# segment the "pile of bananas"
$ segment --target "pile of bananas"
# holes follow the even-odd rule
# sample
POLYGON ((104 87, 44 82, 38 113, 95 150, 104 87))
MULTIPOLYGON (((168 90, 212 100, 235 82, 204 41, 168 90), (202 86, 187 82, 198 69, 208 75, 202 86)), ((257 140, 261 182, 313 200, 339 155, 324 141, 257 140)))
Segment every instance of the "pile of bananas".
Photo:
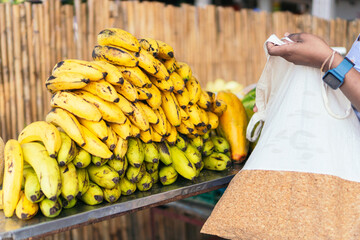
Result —
POLYGON ((128 32, 120 29, 110 28, 99 32, 97 40, 99 45, 95 46, 92 54, 94 61, 66 60, 57 63, 45 84, 47 88, 53 95, 51 99, 52 110, 47 114, 45 121, 34 122, 25 127, 19 135, 18 140, 10 140, 6 143, 4 151, 5 161, 5 171, 2 194, 2 204, 5 216, 10 217, 15 213, 21 219, 31 219, 40 210, 46 217, 55 217, 65 208, 72 208, 79 199, 89 205, 100 204, 104 199, 111 203, 116 202, 121 195, 130 195, 137 190, 146 191, 159 181, 164 185, 172 184, 179 176, 191 180, 197 177, 202 169, 221 171, 231 167, 229 142, 215 134, 220 117, 227 107, 224 101, 216 100, 214 93, 203 91, 188 64, 176 61, 172 47, 164 42, 148 38, 138 40, 128 32))

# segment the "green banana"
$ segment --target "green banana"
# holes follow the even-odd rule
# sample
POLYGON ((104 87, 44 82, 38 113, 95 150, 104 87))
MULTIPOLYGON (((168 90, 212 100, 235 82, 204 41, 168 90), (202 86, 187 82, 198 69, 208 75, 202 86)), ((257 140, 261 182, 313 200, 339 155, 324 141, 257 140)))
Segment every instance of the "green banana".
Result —
POLYGON ((141 179, 144 175, 146 171, 145 165, 143 163, 140 168, 132 167, 134 166, 129 166, 126 172, 126 177, 130 182, 135 183, 136 183, 141 180, 141 179))
POLYGON ((96 184, 90 181, 88 190, 80 197, 80 200, 89 205, 96 205, 102 203, 103 199, 104 198, 102 189, 96 184))
POLYGON ((122 178, 124 176, 128 166, 128 162, 126 158, 126 157, 122 159, 121 160, 113 158, 108 161, 107 164, 112 168, 118 173, 120 178, 122 178))
POLYGON ((70 162, 74 159, 77 154, 77 148, 75 142, 65 133, 60 131, 61 141, 62 142, 57 157, 57 159, 59 166, 63 166, 70 162))
POLYGON ((62 183, 61 194, 66 200, 70 201, 75 197, 78 195, 79 189, 78 177, 77 176, 76 169, 73 163, 72 164, 71 162, 66 165, 60 167, 60 174, 62 183))
POLYGON ((131 182, 126 178, 125 177, 121 179, 119 184, 121 189, 121 194, 124 195, 129 195, 133 194, 136 190, 137 188, 136 184, 131 182))
POLYGON ((224 154, 215 152, 211 154, 211 155, 204 158, 204 168, 206 169, 218 171, 222 171, 229 168, 232 164, 232 160, 227 156, 224 154))
POLYGON ((190 144, 192 144, 195 148, 196 146, 197 150, 201 152, 203 147, 204 141, 203 143, 203 138, 200 136, 198 136, 189 140, 190 144))
POLYGON ((192 180, 196 177, 196 169, 193 163, 187 159, 187 158, 184 152, 177 147, 173 145, 170 149, 173 162, 172 165, 179 174, 183 177, 187 179, 192 180))
POLYGON ((92 181, 101 187, 110 189, 114 187, 119 182, 120 178, 118 173, 113 169, 107 165, 100 166, 96 166, 92 164, 89 164, 91 165, 87 168, 89 175, 90 180, 92 181))
POLYGON ((90 180, 89 179, 89 175, 86 169, 84 168, 79 168, 81 169, 76 169, 76 171, 78 179, 78 192, 77 197, 81 197, 88 189, 89 188, 89 184, 90 180))
POLYGON ((185 137, 185 135, 178 134, 177 137, 175 144, 177 147, 183 151, 185 151, 187 148, 187 137, 185 137))
POLYGON ((152 162, 145 162, 146 170, 147 172, 151 174, 152 173, 156 171, 158 171, 159 163, 159 162, 154 163, 152 162))
POLYGON ((153 142, 151 143, 145 143, 144 146, 144 150, 145 156, 144 160, 145 162, 154 163, 158 163, 159 161, 160 156, 159 151, 156 144, 153 142))
POLYGON ((213 141, 212 141, 210 137, 204 144, 202 154, 202 156, 206 157, 212 154, 215 148, 213 141))
POLYGON ((44 198, 39 204, 40 209, 43 215, 47 217, 53 218, 59 215, 62 209, 62 206, 60 200, 58 199, 54 201, 51 200, 47 198, 44 198))
POLYGON ((60 200, 63 208, 67 209, 71 208, 75 206, 77 202, 77 198, 74 198, 70 201, 69 201, 66 199, 62 197, 60 197, 60 200))
POLYGON ((166 165, 170 165, 172 162, 171 156, 170 153, 170 148, 166 141, 157 143, 160 157, 160 161, 164 164, 166 165))
POLYGON ((158 170, 152 173, 150 173, 150 175, 152 179, 153 184, 156 184, 159 180, 159 171, 158 170))
POLYGON ((100 157, 92 155, 91 160, 94 165, 98 166, 102 166, 107 163, 107 161, 110 159, 104 159, 100 157))
POLYGON ((78 168, 86 168, 91 162, 91 158, 92 160, 91 154, 89 153, 85 150, 81 148, 80 147, 77 154, 73 160, 73 164, 78 168))
POLYGON ((124 139, 119 136, 117 138, 117 143, 114 150, 113 151, 116 159, 120 160, 125 158, 126 153, 128 148, 128 140, 124 139))
POLYGON ((169 166, 165 166, 161 168, 158 175, 159 175, 160 182, 164 185, 169 185, 173 183, 177 180, 178 174, 174 167, 170 165, 169 166))
POLYGON ((120 197, 121 195, 121 188, 119 183, 117 184, 116 184, 114 188, 110 189, 108 189, 104 188, 103 190, 104 198, 107 202, 112 203, 116 202, 120 197))
POLYGON ((138 190, 141 191, 147 191, 151 188, 153 184, 151 175, 147 172, 145 172, 142 178, 136 183, 137 187, 138 190))
POLYGON ((184 152, 187 158, 193 163, 197 170, 198 169, 201 167, 201 163, 202 159, 201 152, 198 151, 193 145, 189 144, 188 144, 187 148, 184 152))
POLYGON ((230 151, 230 145, 226 139, 222 137, 216 136, 212 136, 211 139, 214 144, 214 150, 215 152, 226 153, 230 151))
POLYGON ((204 161, 201 161, 200 164, 200 168, 198 168, 196 169, 197 173, 197 177, 198 175, 199 177, 200 173, 204 167, 205 163, 204 165, 204 161))
POLYGON ((139 168, 143 162, 145 157, 145 155, 142 143, 140 139, 136 138, 129 138, 128 141, 128 150, 126 154, 126 156, 128 160, 129 165, 133 166, 134 167, 139 168))
POLYGON ((39 202, 44 199, 44 195, 41 190, 40 184, 36 174, 32 167, 28 167, 23 169, 24 183, 24 192, 27 199, 32 202, 35 203, 39 202))
POLYGON ((203 136, 202 134, 203 141, 204 143, 210 139, 210 131, 207 131, 203 136))

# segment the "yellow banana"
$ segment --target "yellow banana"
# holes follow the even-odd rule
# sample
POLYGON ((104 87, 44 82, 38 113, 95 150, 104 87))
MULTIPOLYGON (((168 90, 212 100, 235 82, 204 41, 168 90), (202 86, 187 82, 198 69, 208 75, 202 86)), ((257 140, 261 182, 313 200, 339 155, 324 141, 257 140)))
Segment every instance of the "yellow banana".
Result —
POLYGON ((130 101, 120 94, 118 94, 119 100, 119 102, 115 103, 121 110, 125 115, 132 115, 134 112, 133 106, 130 101))
MULTIPOLYGON (((125 122, 126 121, 126 117, 119 107, 114 103, 106 101, 95 95, 85 91, 80 90, 82 91, 77 90, 79 91, 75 91, 75 94, 86 101, 91 104, 99 111, 102 118, 108 122, 112 122, 121 124, 125 122)), ((91 119, 86 119, 89 120, 91 119)), ((98 120, 99 121, 102 119, 98 120)))
POLYGON ((170 134, 166 137, 165 138, 170 145, 174 145, 176 141, 178 132, 177 133, 176 126, 175 128, 172 124, 171 127, 171 129, 170 134))
POLYGON ((176 62, 176 71, 184 81, 186 84, 188 80, 189 81, 192 76, 192 71, 188 64, 187 64, 183 62, 176 62))
POLYGON ((88 190, 89 186, 89 182, 90 182, 88 173, 86 169, 84 168, 77 168, 76 171, 77 176, 78 180, 78 192, 77 197, 80 197, 88 190))
POLYGON ((63 166, 70 162, 74 159, 77 154, 77 148, 75 142, 65 133, 61 131, 60 130, 61 142, 62 142, 57 157, 57 159, 59 166, 63 166))
POLYGON ((160 61, 153 57, 150 53, 143 49, 140 49, 139 55, 137 58, 139 62, 139 67, 141 67, 144 71, 153 76, 159 79, 164 80, 168 80, 169 78, 169 73, 168 73, 166 68, 160 61))
POLYGON ((107 130, 107 134, 108 138, 103 142, 106 144, 110 150, 111 151, 113 151, 115 148, 117 144, 117 136, 115 132, 110 126, 106 126, 107 130))
POLYGON ((123 160, 126 154, 128 147, 128 142, 127 140, 122 138, 119 136, 117 136, 117 143, 115 149, 113 151, 116 159, 121 160, 123 160))
POLYGON ((71 162, 66 165, 60 167, 60 174, 62 182, 61 194, 67 201, 71 201, 72 199, 78 195, 79 190, 79 186, 77 174, 76 169, 73 163, 72 164, 71 162))
POLYGON ((141 131, 138 127, 133 124, 131 124, 130 131, 130 136, 132 137, 139 138, 140 136, 140 131, 141 131))
POLYGON ((84 192, 80 198, 82 201, 88 205, 96 205, 102 203, 104 196, 103 198, 103 193, 102 189, 98 185, 93 182, 90 181, 89 184, 88 190, 85 192, 84 192))
POLYGON ((180 113, 182 121, 187 120, 191 119, 190 118, 190 117, 187 113, 183 108, 180 108, 180 113))
POLYGON ((148 91, 148 88, 141 88, 135 87, 137 91, 138 95, 138 99, 141 100, 147 100, 152 98, 152 94, 148 91))
POLYGON ((174 87, 174 91, 179 94, 182 94, 184 90, 185 86, 185 84, 182 78, 175 72, 174 72, 170 74, 170 79, 168 80, 172 81, 174 87))
POLYGON ((149 78, 153 85, 154 85, 159 89, 163 91, 168 91, 173 92, 174 88, 172 81, 168 80, 164 80, 151 76, 149 76, 149 78))
POLYGON ((154 110, 154 112, 159 120, 158 123, 152 124, 152 128, 159 134, 162 136, 166 135, 167 131, 167 119, 163 109, 160 106, 159 108, 154 110))
POLYGON ((176 59, 174 58, 169 58, 171 59, 167 59, 163 61, 164 66, 165 66, 169 73, 170 74, 174 72, 175 70, 176 72, 176 59))
POLYGON ((3 192, 3 208, 5 217, 12 217, 13 215, 20 197, 20 194, 23 177, 23 169, 24 165, 23 152, 19 142, 11 138, 5 145, 4 152, 4 163, 5 163, 3 184, 2 188, 3 192))
POLYGON ((150 93, 152 96, 152 97, 146 100, 146 101, 150 107, 151 106, 154 109, 156 109, 160 107, 161 105, 161 93, 159 89, 153 84, 152 85, 149 89, 148 87, 147 89, 150 93))
POLYGON ((199 101, 201 93, 201 89, 200 84, 196 78, 192 76, 186 84, 186 87, 189 93, 189 100, 190 98, 189 104, 191 105, 195 104, 199 101))
POLYGON ((51 99, 50 103, 52 107, 59 107, 70 112, 71 113, 76 116, 82 118, 92 121, 99 121, 102 119, 102 115, 100 111, 95 106, 84 99, 80 96, 71 92, 59 91, 54 94, 51 99))
POLYGON ((222 100, 218 99, 213 103, 212 108, 212 112, 219 116, 220 116, 226 111, 227 107, 226 103, 222 100))
POLYGON ((194 125, 188 120, 183 120, 180 125, 176 128, 178 132, 179 132, 186 135, 193 133, 194 129, 195 129, 194 125), (183 123, 186 122, 187 124, 183 123), (192 124, 192 128, 191 126, 192 124))
POLYGON ((91 121, 84 119, 78 118, 80 124, 85 127, 94 134, 102 141, 106 141, 108 137, 108 132, 106 124, 104 120, 102 120, 98 122, 91 121))
POLYGON ((62 209, 62 207, 61 200, 59 199, 49 200, 51 199, 44 198, 39 204, 40 209, 42 213, 45 217, 49 217, 53 218, 59 215, 62 209))
POLYGON ((121 124, 111 123, 109 123, 109 125, 116 134, 120 136, 120 137, 124 139, 128 139, 131 135, 131 123, 129 119, 126 119, 125 123, 121 124))
POLYGON ((122 29, 118 28, 107 28, 103 30, 97 35, 97 40, 98 44, 103 45, 112 45, 124 48, 135 52, 139 51, 140 45, 137 39, 130 33, 122 29))
POLYGON ((85 143, 87 143, 83 146, 83 150, 84 149, 91 154, 102 158, 107 159, 111 158, 113 154, 112 153, 106 145, 106 144, 102 142, 92 133, 86 128, 82 126, 82 130, 84 134, 85 143))
POLYGON ((99 66, 88 61, 73 59, 69 59, 58 62, 52 70, 52 76, 57 76, 63 73, 68 72, 75 73, 79 73, 83 75, 91 81, 97 81, 106 77, 107 73, 100 67, 99 66))
POLYGON ((47 114, 46 119, 46 121, 55 125, 59 127, 63 130, 64 130, 66 134, 80 146, 84 146, 85 142, 81 128, 81 126, 76 117, 74 116, 69 112, 60 108, 54 108, 47 114))
POLYGON ((201 91, 200 97, 197 103, 202 109, 209 110, 212 105, 212 100, 211 98, 206 91, 202 90, 201 91))
POLYGON ((159 51, 159 46, 156 40, 151 38, 142 38, 144 39, 139 39, 139 43, 141 47, 142 48, 150 53, 155 57, 158 55, 159 51))
POLYGON ((121 189, 120 184, 116 184, 114 188, 110 189, 103 188, 104 198, 107 202, 112 203, 116 202, 120 197, 121 195, 121 189))
POLYGON ((209 130, 208 126, 197 126, 196 128, 196 132, 200 135, 202 135, 200 136, 204 135, 209 132, 209 130))
POLYGON ((73 160, 73 164, 78 168, 86 168, 91 162, 91 157, 90 153, 89 153, 85 150, 83 148, 79 148, 78 153, 73 160))
POLYGON ((28 200, 35 203, 41 201, 44 197, 44 195, 41 190, 40 183, 34 170, 32 167, 28 167, 23 169, 24 185, 24 193, 28 200))
POLYGON ((139 103, 140 102, 135 102, 137 103, 133 103, 134 112, 133 115, 129 115, 128 117, 131 122, 140 129, 140 130, 145 131, 149 128, 149 122, 143 109, 139 103))
POLYGON ((210 98, 211 106, 213 106, 211 105, 215 102, 216 98, 215 100, 216 96, 215 93, 214 93, 210 91, 206 91, 206 92, 210 98))
POLYGON ((19 219, 23 220, 27 220, 33 218, 37 213, 39 209, 39 205, 38 204, 28 200, 24 193, 21 190, 20 199, 17 204, 16 209, 16 215, 19 219))
POLYGON ((3 191, 4 190, 0 189, 0 210, 4 209, 3 208, 3 191))
POLYGON ((172 126, 170 122, 166 119, 166 134, 163 136, 168 137, 169 136, 172 130, 172 126))
POLYGON ((140 131, 140 139, 145 143, 151 143, 152 141, 152 129, 151 127, 146 131, 140 131))
POLYGON ((46 80, 45 85, 48 90, 52 93, 54 93, 61 90, 68 90, 79 89, 85 87, 90 81, 90 80, 80 73, 66 72, 62 72, 54 76, 52 75, 46 80))
POLYGON ((23 153, 24 161, 30 164, 35 171, 40 183, 41 189, 45 196, 49 199, 53 201, 57 199, 59 193, 59 185, 61 188, 61 180, 59 168, 58 164, 56 160, 50 157, 43 145, 37 142, 31 142, 29 143, 25 143, 21 145, 23 153))
POLYGON ((199 116, 200 114, 200 118, 202 122, 203 127, 204 126, 207 126, 209 128, 211 127, 207 125, 209 124, 209 122, 208 115, 205 110, 199 107, 200 108, 198 108, 200 112, 199 116))
POLYGON ((128 166, 128 162, 126 158, 124 156, 124 158, 120 160, 118 159, 114 159, 114 158, 109 160, 107 164, 119 174, 120 179, 124 177, 125 174, 128 166))
POLYGON ((162 41, 158 40, 157 41, 157 42, 159 46, 159 50, 158 57, 162 59, 169 59, 174 57, 174 51, 172 47, 168 44, 162 41))
POLYGON ((129 81, 125 80, 124 79, 124 83, 120 86, 118 86, 114 85, 115 90, 120 94, 125 97, 125 98, 131 102, 137 102, 138 100, 138 96, 137 92, 135 88, 129 81))
POLYGON ((180 110, 178 104, 177 106, 175 95, 174 97, 173 93, 164 91, 163 93, 162 91, 162 102, 161 106, 164 111, 166 116, 170 123, 174 126, 179 126, 181 122, 180 110))
POLYGON ((171 156, 173 161, 172 165, 174 168, 181 176, 190 180, 194 180, 197 174, 196 169, 193 163, 189 160, 187 158, 184 152, 179 149, 179 148, 175 146, 171 146, 170 148, 171 156))
POLYGON ((152 128, 152 140, 154 142, 160 142, 164 141, 165 137, 161 135, 153 129, 151 125, 150 128, 152 128))
POLYGON ((209 121, 208 125, 209 124, 211 129, 216 129, 218 127, 219 123, 219 117, 215 114, 212 112, 208 111, 206 112, 208 116, 209 121))
POLYGON ((147 104, 142 102, 138 102, 138 103, 142 108, 143 109, 147 119, 148 119, 149 123, 154 124, 155 124, 159 123, 159 119, 157 115, 154 110, 155 109, 153 109, 148 105, 147 104))
POLYGON ((118 66, 118 68, 122 73, 125 79, 134 85, 134 86, 142 88, 143 87, 150 87, 152 83, 150 81, 147 75, 138 67, 132 67, 118 66))
POLYGON ((41 141, 45 146, 51 158, 56 158, 56 157, 61 146, 61 136, 58 130, 53 124, 43 121, 35 121, 37 122, 33 122, 24 128, 19 135, 18 140, 20 144, 37 141, 41 141))
POLYGON ((119 102, 119 98, 117 93, 115 89, 111 84, 104 80, 99 80, 101 81, 91 82, 84 87, 82 89, 99 97, 103 99, 104 100, 111 102, 119 102))
POLYGON ((113 169, 109 166, 108 165, 98 166, 91 164, 87 169, 89 176, 90 180, 95 183, 101 187, 109 189, 114 188, 116 184, 118 184, 120 180, 119 174, 113 169))
POLYGON ((190 119, 190 120, 196 127, 200 126, 204 126, 204 124, 200 116, 201 112, 199 107, 198 107, 196 103, 195 105, 188 105, 186 109, 185 109, 187 114, 189 115, 190 119))
POLYGON ((175 93, 175 96, 181 108, 185 109, 189 104, 190 103, 190 99, 189 90, 188 92, 187 88, 184 88, 182 93, 181 94, 175 93))
POLYGON ((122 85, 124 82, 124 78, 122 74, 118 69, 117 67, 112 64, 105 61, 95 61, 91 62, 99 66, 107 72, 107 74, 104 80, 113 85, 122 85))
POLYGON ((134 55, 128 51, 124 49, 112 46, 104 46, 98 45, 94 47, 92 54, 93 59, 97 61, 106 61, 112 64, 117 65, 125 66, 134 67, 138 66, 139 62, 134 55))

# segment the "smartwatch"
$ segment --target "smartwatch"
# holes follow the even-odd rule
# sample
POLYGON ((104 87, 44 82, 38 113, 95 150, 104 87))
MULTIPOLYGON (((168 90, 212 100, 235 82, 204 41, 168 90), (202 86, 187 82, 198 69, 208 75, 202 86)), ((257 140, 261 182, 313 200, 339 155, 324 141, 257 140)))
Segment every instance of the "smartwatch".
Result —
POLYGON ((351 61, 346 57, 343 60, 336 68, 328 70, 324 75, 323 77, 323 81, 333 89, 335 89, 334 90, 338 88, 343 84, 345 76, 350 69, 354 66, 354 63, 351 61))

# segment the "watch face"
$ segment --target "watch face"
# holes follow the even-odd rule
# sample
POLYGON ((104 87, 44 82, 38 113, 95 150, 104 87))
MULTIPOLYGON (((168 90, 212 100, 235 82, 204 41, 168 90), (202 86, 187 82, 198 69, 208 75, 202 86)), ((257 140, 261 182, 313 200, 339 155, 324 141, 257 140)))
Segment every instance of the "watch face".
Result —
POLYGON ((328 72, 324 77, 323 79, 325 83, 327 83, 332 89, 336 89, 341 85, 341 81, 334 76, 331 72, 328 72))

